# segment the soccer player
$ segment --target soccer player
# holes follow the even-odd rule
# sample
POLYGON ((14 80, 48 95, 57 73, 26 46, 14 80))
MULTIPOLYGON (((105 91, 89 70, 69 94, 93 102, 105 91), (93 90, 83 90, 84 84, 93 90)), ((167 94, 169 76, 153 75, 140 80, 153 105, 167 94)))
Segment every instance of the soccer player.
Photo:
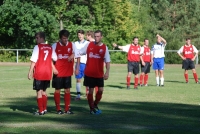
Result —
POLYGON ((52 62, 52 58, 53 60, 57 60, 57 57, 51 46, 49 44, 45 44, 45 33, 43 32, 39 32, 35 34, 35 37, 37 45, 35 46, 30 60, 31 60, 31 63, 28 75, 28 77, 29 81, 32 77, 32 75, 34 79, 33 84, 33 89, 36 90, 37 98, 37 102, 39 111, 34 113, 36 114, 34 115, 44 115, 47 111, 47 97, 46 90, 50 85, 50 81, 52 77, 52 67, 53 69, 54 74, 56 74, 58 73, 54 66, 52 62))
POLYGON ((154 71, 155 69, 156 81, 157 86, 164 86, 164 73, 163 75, 164 67, 164 56, 165 58, 164 51, 167 43, 165 39, 158 34, 156 35, 157 41, 152 47, 151 52, 151 59, 153 66, 154 71))
MULTIPOLYGON (((80 100, 81 96, 81 80, 84 76, 84 72, 86 64, 87 58, 87 56, 86 55, 82 55, 80 58, 80 62, 79 67, 77 67, 77 63, 75 67, 75 68, 79 68, 79 74, 78 74, 74 77, 76 77, 76 87, 77 95, 75 99, 76 100, 80 100)), ((85 34, 84 30, 78 30, 77 33, 77 35, 79 39, 78 41, 74 42, 75 47, 77 51, 79 50, 88 44, 90 43, 88 41, 84 39, 84 34, 85 34)), ((87 86, 86 89, 87 91, 87 86)))
POLYGON ((138 82, 139 66, 141 52, 141 48, 139 44, 138 43, 138 37, 134 37, 132 43, 125 46, 118 46, 117 44, 113 44, 113 46, 122 50, 123 51, 127 52, 128 54, 127 53, 128 66, 127 83, 127 89, 130 89, 130 83, 132 71, 135 76, 134 81, 134 89, 138 89, 138 82))
POLYGON ((52 83, 52 87, 55 88, 54 97, 55 104, 56 106, 57 114, 63 114, 63 113, 69 114, 73 114, 73 113, 70 109, 70 102, 71 98, 70 94, 71 82, 71 77, 73 74, 74 56, 74 49, 72 43, 68 41, 69 36, 70 34, 68 30, 61 30, 59 33, 59 35, 60 41, 52 45, 53 50, 55 50, 57 57, 58 57, 56 63, 55 61, 55 66, 59 73, 56 75, 54 75, 52 83), (64 103, 65 105, 64 112, 61 110, 60 103, 60 93, 61 89, 64 89, 64 103))
MULTIPOLYGON (((102 37, 103 39, 102 32, 103 31, 97 30, 94 34, 95 42, 91 42, 80 50, 76 56, 76 57, 80 57, 80 55, 87 54, 87 61, 85 70, 84 83, 85 86, 89 87, 89 93, 87 97, 89 106, 90 108, 90 114, 100 114, 101 112, 101 110, 99 110, 98 105, 102 97, 104 84, 104 80, 107 80, 109 76, 110 64, 110 57, 108 49, 106 45, 102 43, 102 37), (96 86, 98 87, 98 91, 95 97, 95 102, 93 99, 93 95, 94 87, 96 86), (104 74, 104 61, 105 63, 106 67, 106 71, 104 74)), ((80 62, 80 58, 77 58, 77 64, 81 63, 80 62)))
MULTIPOLYGON (((86 39, 90 42, 94 42, 95 41, 94 36, 94 32, 92 31, 87 31, 86 34, 86 39)), ((88 94, 89 90, 90 89, 86 88, 86 97, 88 94)), ((98 87, 95 87, 95 95, 98 91, 98 87)))
POLYGON ((183 60, 182 65, 182 69, 185 69, 184 74, 184 78, 185 76, 186 83, 188 83, 188 70, 190 70, 191 69, 193 73, 193 77, 194 77, 196 83, 198 83, 198 77, 196 72, 195 67, 194 61, 198 54, 198 51, 195 46, 191 44, 191 39, 189 38, 186 39, 186 44, 179 49, 177 53, 178 53, 178 54, 182 59, 183 60), (195 56, 194 54, 195 52, 195 56))
POLYGON ((141 63, 141 67, 140 82, 140 86, 148 86, 148 73, 150 73, 151 59, 151 51, 149 47, 148 48, 149 42, 149 40, 147 39, 144 40, 144 44, 141 48, 141 51, 142 55, 140 57, 141 63), (143 81, 144 79, 144 83, 143 81))

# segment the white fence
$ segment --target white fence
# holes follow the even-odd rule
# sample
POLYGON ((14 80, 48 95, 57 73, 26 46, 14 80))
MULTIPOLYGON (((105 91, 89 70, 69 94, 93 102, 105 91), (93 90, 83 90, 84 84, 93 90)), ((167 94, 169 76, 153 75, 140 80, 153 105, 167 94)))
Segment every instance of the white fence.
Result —
MULTIPOLYGON (((18 64, 19 58, 19 51, 31 51, 34 49, 0 49, 0 51, 16 51, 16 61, 18 64)), ((109 52, 122 52, 122 50, 109 50, 109 52)), ((165 52, 176 52, 179 50, 165 50, 165 52)), ((197 65, 198 63, 198 56, 197 54, 196 63, 197 65)))

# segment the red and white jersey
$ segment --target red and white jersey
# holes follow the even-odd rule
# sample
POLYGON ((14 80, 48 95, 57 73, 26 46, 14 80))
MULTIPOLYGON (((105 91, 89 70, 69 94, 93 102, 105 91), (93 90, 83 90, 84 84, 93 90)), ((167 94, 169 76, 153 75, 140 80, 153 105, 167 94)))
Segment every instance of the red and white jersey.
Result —
POLYGON ((110 63, 110 55, 107 46, 104 44, 100 45, 96 45, 95 42, 90 42, 90 43, 81 49, 76 56, 77 57, 81 57, 79 56, 87 54, 87 60, 84 74, 87 76, 97 78, 102 78, 104 75, 104 62, 108 63, 109 61, 110 63))
POLYGON ((149 47, 147 46, 142 46, 141 49, 141 53, 143 54, 142 57, 144 62, 151 62, 151 51, 149 47))
POLYGON ((128 52, 128 56, 127 57, 128 61, 135 62, 139 62, 140 60, 141 49, 139 45, 130 45, 129 51, 128 52))
POLYGON ((68 61, 68 59, 73 53, 73 46, 71 42, 68 42, 68 44, 64 46, 65 45, 63 45, 59 42, 56 43, 52 45, 52 46, 55 51, 57 55, 57 60, 55 64, 56 69, 58 70, 58 74, 57 77, 65 77, 72 76, 73 74, 73 70, 74 60, 70 61, 68 61))
POLYGON ((48 44, 39 44, 35 46, 33 52, 32 56, 30 60, 33 62, 35 62, 34 73, 33 75, 34 79, 39 80, 51 80, 52 76, 52 58, 56 59, 56 56, 54 55, 52 56, 53 51, 52 47, 48 44))
POLYGON ((183 56, 186 58, 192 59, 194 57, 194 53, 198 53, 198 51, 194 45, 191 45, 187 46, 189 45, 185 45, 183 46, 179 49, 177 53, 180 53, 178 54, 183 53, 183 56))

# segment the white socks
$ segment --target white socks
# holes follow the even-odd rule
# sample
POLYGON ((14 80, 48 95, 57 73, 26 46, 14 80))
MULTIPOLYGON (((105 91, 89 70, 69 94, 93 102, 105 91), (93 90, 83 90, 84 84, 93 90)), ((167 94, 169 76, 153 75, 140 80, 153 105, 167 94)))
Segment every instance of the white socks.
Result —
POLYGON ((163 77, 159 79, 159 77, 156 77, 156 81, 157 85, 164 85, 164 78, 163 77))
POLYGON ((156 77, 156 82, 158 86, 160 82, 159 81, 159 77, 156 77))

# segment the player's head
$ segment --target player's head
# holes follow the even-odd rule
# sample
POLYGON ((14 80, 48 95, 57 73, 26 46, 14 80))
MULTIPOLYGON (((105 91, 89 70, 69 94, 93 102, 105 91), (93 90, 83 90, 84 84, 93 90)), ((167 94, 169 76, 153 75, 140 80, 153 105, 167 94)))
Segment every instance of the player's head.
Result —
POLYGON ((144 45, 147 46, 149 45, 149 41, 146 37, 144 40, 144 45))
POLYGON ((138 45, 138 37, 133 37, 133 43, 134 45, 138 45))
POLYGON ((94 39, 94 32, 92 31, 87 31, 86 34, 86 38, 89 42, 90 41, 94 39))
POLYGON ((84 30, 78 30, 77 33, 77 35, 79 39, 79 41, 83 41, 84 39, 84 32, 85 34, 84 30))
POLYGON ((160 44, 162 40, 160 36, 157 36, 157 44, 160 44))
POLYGON ((189 45, 191 44, 191 39, 190 38, 186 38, 186 44, 189 45))
POLYGON ((95 42, 97 43, 101 42, 102 38, 103 38, 102 33, 102 31, 100 30, 96 30, 94 33, 95 42))
POLYGON ((68 41, 68 39, 70 34, 68 30, 61 30, 59 33, 60 42, 64 45, 66 45, 68 41))
POLYGON ((36 43, 38 44, 46 42, 45 41, 45 33, 43 32, 37 32, 35 35, 36 43))

